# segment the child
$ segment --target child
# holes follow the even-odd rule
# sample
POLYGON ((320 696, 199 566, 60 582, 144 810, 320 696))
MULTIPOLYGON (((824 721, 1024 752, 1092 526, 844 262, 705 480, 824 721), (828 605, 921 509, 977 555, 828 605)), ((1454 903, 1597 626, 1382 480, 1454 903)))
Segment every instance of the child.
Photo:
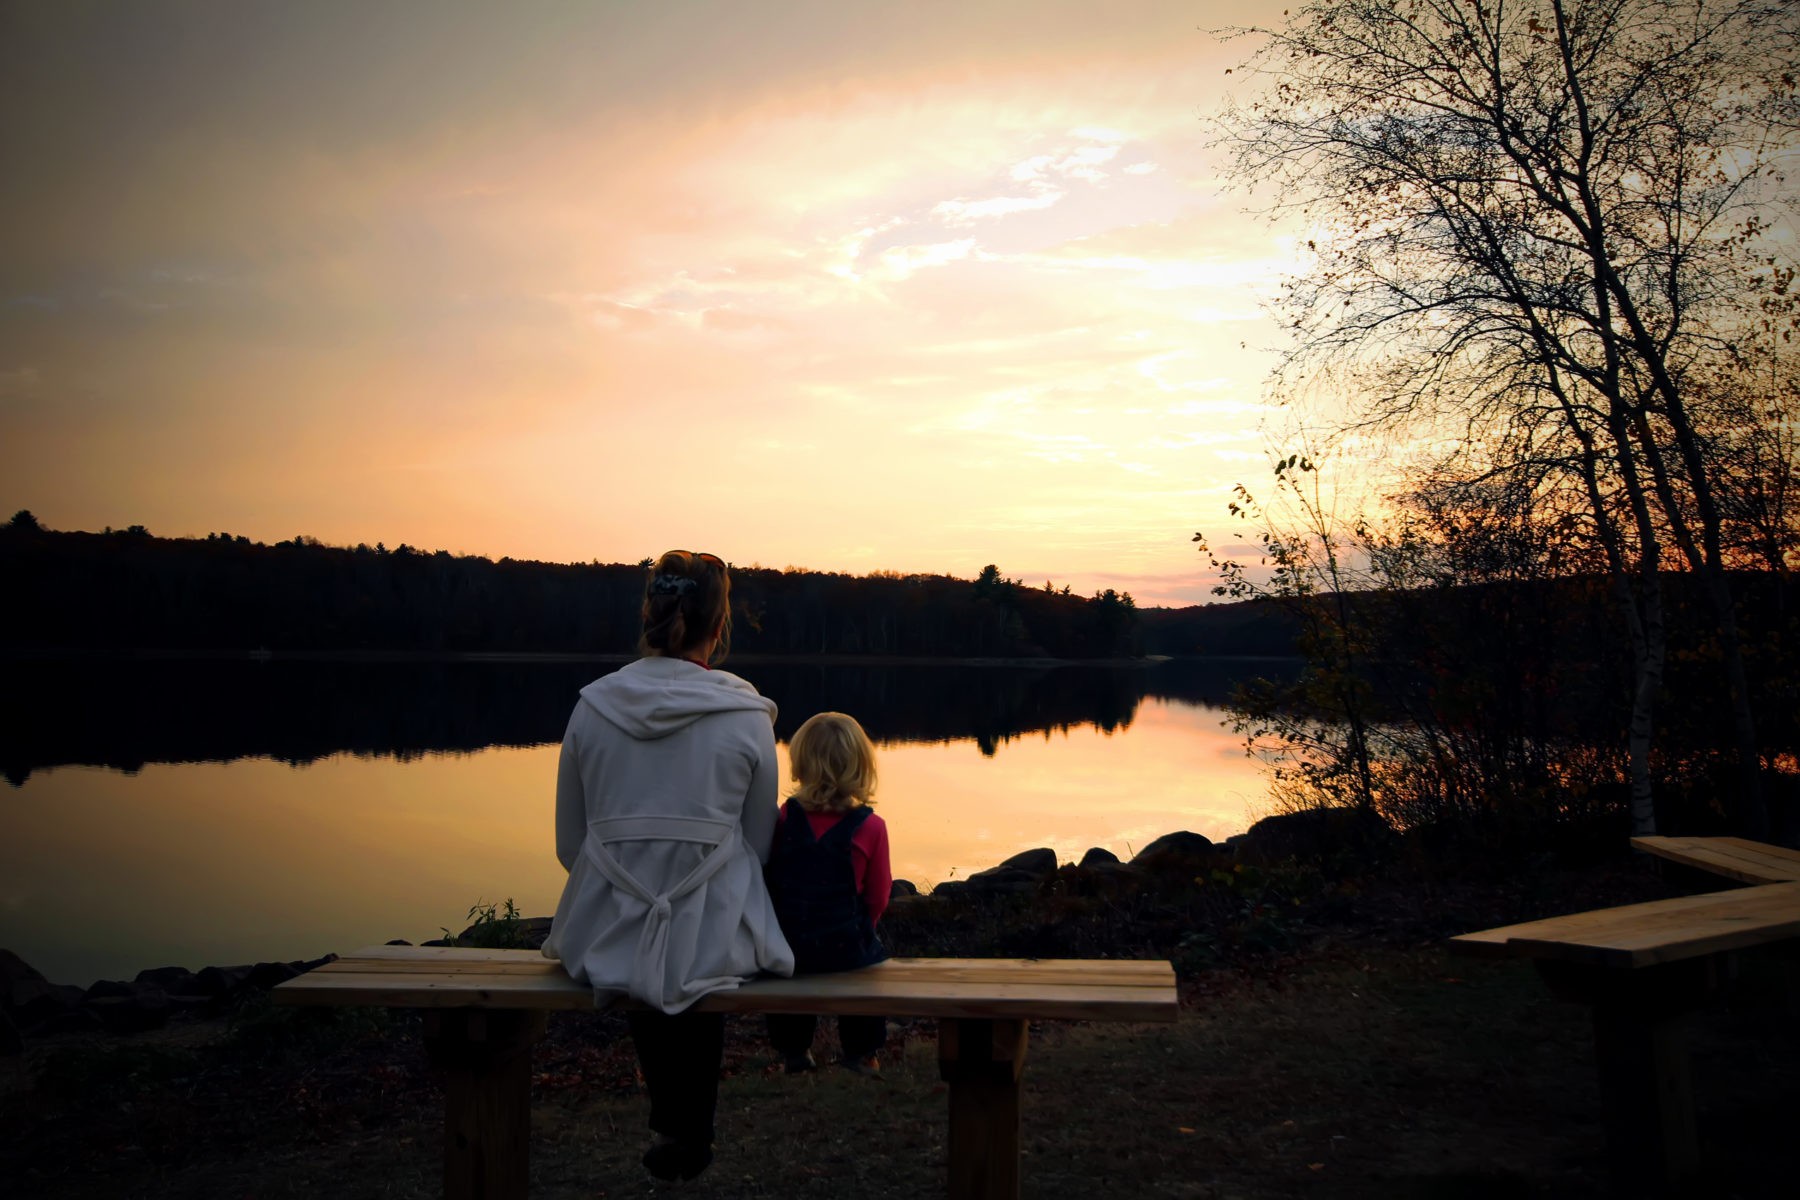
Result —
MULTIPOLYGON (((796 974, 843 970, 869 965, 888 957, 874 930, 889 901, 892 884, 886 825, 871 809, 876 777, 873 747, 859 723, 845 714, 824 711, 809 718, 794 734, 789 747, 791 775, 799 786, 782 810, 765 875, 780 925, 795 955, 796 974)), ((886 1021, 880 1016, 840 1015, 837 1019, 843 1066, 860 1074, 879 1074, 879 1052, 885 1043, 886 1021)), ((819 1018, 809 1015, 771 1014, 767 1021, 771 1044, 783 1055, 788 1072, 810 1071, 817 1065, 810 1051, 819 1018)))

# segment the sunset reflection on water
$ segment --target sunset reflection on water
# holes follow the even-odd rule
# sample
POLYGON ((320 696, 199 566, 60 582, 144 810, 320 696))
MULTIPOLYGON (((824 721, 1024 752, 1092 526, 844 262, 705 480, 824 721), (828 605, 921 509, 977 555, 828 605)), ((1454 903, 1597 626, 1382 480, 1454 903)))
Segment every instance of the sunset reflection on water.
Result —
MULTIPOLYGON (((555 745, 398 757, 339 754, 299 767, 260 757, 224 763, 150 764, 134 775, 90 766, 40 771, 5 797, 9 835, 0 846, 0 941, 55 982, 86 984, 98 978, 129 978, 146 967, 308 958, 401 937, 416 942, 462 928, 472 903, 512 899, 527 916, 552 912, 562 881, 551 838, 555 745)), ((879 808, 890 824, 895 875, 926 886, 991 866, 1019 850, 1048 845, 1066 862, 1099 845, 1125 858, 1160 834, 1184 828, 1218 839, 1243 830, 1257 814, 1264 783, 1216 709, 1152 697, 1141 702, 1129 726, 1109 733, 1089 724, 1012 737, 985 757, 975 739, 881 745, 879 808)))

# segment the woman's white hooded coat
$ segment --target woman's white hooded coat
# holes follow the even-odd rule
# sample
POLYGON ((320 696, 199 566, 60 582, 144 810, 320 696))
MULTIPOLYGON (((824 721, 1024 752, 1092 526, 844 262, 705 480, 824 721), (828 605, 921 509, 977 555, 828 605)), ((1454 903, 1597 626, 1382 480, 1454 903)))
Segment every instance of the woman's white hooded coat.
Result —
POLYGON ((761 972, 790 976, 794 958, 776 919, 762 876, 778 816, 778 776, 773 729, 775 705, 738 676, 673 657, 644 657, 584 687, 562 743, 556 800, 556 854, 569 873, 543 953, 562 960, 570 976, 604 993, 623 993, 667 1013, 681 1012, 709 992, 733 988, 761 972))

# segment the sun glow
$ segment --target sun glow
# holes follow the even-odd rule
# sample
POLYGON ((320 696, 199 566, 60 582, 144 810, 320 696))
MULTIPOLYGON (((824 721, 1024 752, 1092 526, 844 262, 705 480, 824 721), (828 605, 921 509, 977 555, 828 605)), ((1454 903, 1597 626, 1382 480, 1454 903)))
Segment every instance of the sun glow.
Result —
POLYGON ((1194 116, 1214 99, 1234 51, 1197 30, 1192 5, 1149 3, 1122 15, 1078 7, 973 13, 931 29, 798 4, 787 21, 718 7, 696 24, 633 11, 605 29, 573 10, 538 28, 477 7, 434 9, 375 34, 354 13, 289 11, 279 40, 221 7, 168 61, 123 63, 51 12, 34 35, 94 70, 21 76, 27 98, 0 119, 47 153, 40 171, 7 187, 16 216, 0 235, 0 418, 8 499, 58 529, 142 523, 158 533, 321 537, 563 561, 634 560, 662 544, 717 543, 741 557, 841 570, 977 571, 984 562, 1087 589, 1125 582, 1145 602, 1195 602, 1190 527, 1222 510, 1257 425, 1272 331, 1259 306, 1294 244, 1237 212, 1194 116), (84 92, 68 79, 149 76, 142 101, 118 84, 84 92), (254 51, 267 70, 220 70, 254 51), (331 98, 294 81, 333 78, 331 98), (697 443, 707 459, 670 473, 697 443))

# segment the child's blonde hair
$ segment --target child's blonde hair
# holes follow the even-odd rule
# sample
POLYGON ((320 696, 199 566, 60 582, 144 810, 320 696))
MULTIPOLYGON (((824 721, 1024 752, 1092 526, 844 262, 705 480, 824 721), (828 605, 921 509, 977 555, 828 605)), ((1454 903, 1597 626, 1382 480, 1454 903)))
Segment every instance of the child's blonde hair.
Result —
POLYGON ((793 735, 789 745, 791 775, 799 785, 794 797, 804 810, 815 812, 843 812, 858 803, 872 806, 877 779, 873 745, 857 720, 838 712, 820 712, 806 720, 793 735))

